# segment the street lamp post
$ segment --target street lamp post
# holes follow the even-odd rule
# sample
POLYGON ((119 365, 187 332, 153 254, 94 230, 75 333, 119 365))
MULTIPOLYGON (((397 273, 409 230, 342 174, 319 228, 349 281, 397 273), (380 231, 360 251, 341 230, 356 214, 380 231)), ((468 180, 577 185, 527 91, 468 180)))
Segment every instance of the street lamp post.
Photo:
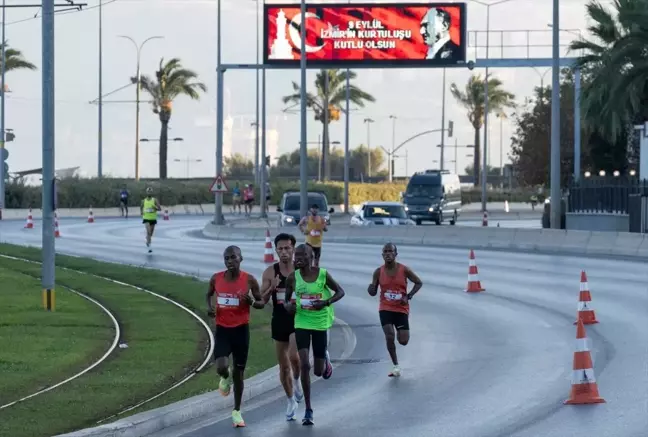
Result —
POLYGON ((305 217, 308 210, 308 170, 307 161, 308 157, 307 152, 307 103, 306 92, 307 82, 306 69, 307 65, 306 40, 306 0, 301 0, 300 7, 300 12, 302 19, 302 24, 300 27, 301 44, 300 49, 300 140, 300 217, 305 217))
POLYGON ((138 45, 134 39, 128 36, 121 35, 118 37, 126 39, 132 42, 136 49, 137 58, 136 59, 136 104, 135 149, 135 179, 139 181, 140 177, 139 152, 139 138, 140 120, 139 122, 140 114, 140 96, 141 74, 140 70, 141 52, 144 45, 149 41, 155 39, 163 39, 163 36, 152 36, 145 40, 139 45, 138 45))
MULTIPOLYGON (((488 145, 488 126, 489 104, 488 86, 489 80, 489 70, 487 66, 485 70, 484 89, 484 141, 482 161, 481 184, 481 198, 482 196, 481 208, 482 212, 486 212, 487 194, 487 167, 488 145)), ((477 0, 469 0, 475 3, 481 4, 487 8, 486 39, 486 60, 489 60, 489 46, 490 24, 490 7, 511 1, 513 0, 501 0, 491 3, 487 3, 477 0)))
MULTIPOLYGON (((255 127, 256 131, 255 140, 255 184, 259 185, 260 180, 259 175, 259 120, 260 110, 259 106, 260 78, 259 69, 255 69, 256 75, 256 89, 255 100, 256 104, 255 115, 255 127)), ((259 1, 257 0, 256 3, 256 37, 255 41, 256 45, 256 64, 259 65, 259 52, 260 54, 259 45, 259 1)), ((261 193, 263 198, 263 186, 261 186, 261 193)))
POLYGON ((389 118, 392 119, 392 139, 391 150, 389 154, 388 160, 389 170, 389 181, 392 182, 393 180, 394 153, 395 143, 395 137, 396 121, 397 117, 394 115, 390 115, 389 118))
POLYGON ((363 122, 368 125, 367 126, 367 148, 368 162, 367 175, 370 179, 371 175, 371 156, 370 135, 370 127, 371 123, 374 123, 374 120, 370 118, 365 118, 363 122))
POLYGON ((1 91, 0 126, 0 198, 0 219, 2 219, 2 212, 5 207, 5 199, 6 195, 5 190, 5 179, 7 175, 4 174, 5 170, 5 142, 6 138, 5 125, 5 106, 6 104, 5 95, 7 88, 5 79, 6 71, 6 43, 5 34, 6 12, 6 0, 2 0, 2 28, 1 67, 1 75, 2 87, 1 91))
MULTIPOLYGON (((445 127, 445 120, 446 98, 446 70, 447 69, 443 68, 442 93, 442 111, 441 115, 442 119, 441 124, 442 129, 446 128, 445 127)), ((444 157, 445 135, 446 133, 443 129, 441 132, 441 142, 440 169, 444 171, 444 157)))

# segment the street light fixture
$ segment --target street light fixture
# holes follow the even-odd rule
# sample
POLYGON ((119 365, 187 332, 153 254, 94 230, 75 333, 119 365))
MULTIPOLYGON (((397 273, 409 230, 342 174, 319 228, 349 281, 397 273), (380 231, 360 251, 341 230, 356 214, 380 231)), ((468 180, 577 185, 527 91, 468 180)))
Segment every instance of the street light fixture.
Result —
POLYGON ((140 70, 141 52, 144 45, 149 41, 156 39, 163 39, 163 36, 153 36, 148 38, 138 45, 134 39, 128 36, 123 35, 119 35, 120 38, 124 38, 132 42, 136 50, 136 74, 135 78, 136 92, 136 118, 135 141, 135 179, 139 181, 140 178, 139 173, 139 129, 140 99, 141 77, 140 70))

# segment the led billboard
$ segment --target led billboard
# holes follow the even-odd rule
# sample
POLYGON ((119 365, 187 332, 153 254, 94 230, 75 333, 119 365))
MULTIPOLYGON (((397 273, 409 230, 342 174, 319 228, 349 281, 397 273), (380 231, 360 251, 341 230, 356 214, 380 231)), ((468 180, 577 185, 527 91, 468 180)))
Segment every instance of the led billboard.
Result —
POLYGON ((311 65, 344 67, 351 64, 355 67, 406 66, 438 66, 462 64, 466 62, 466 5, 461 3, 335 4, 307 4, 305 17, 301 16, 299 3, 286 4, 265 4, 265 20, 264 63, 272 65, 299 65, 301 42, 301 24, 305 21, 307 62, 311 65))

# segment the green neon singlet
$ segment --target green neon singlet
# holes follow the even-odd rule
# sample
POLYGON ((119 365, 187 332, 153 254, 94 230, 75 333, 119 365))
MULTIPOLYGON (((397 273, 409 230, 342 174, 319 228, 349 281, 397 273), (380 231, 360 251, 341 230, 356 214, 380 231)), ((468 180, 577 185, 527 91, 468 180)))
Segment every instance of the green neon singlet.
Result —
POLYGON ((143 201, 143 220, 157 220, 157 212, 155 200, 154 198, 149 199, 145 198, 143 201))
POLYGON ((295 289, 296 303, 295 328, 321 331, 329 329, 333 323, 333 307, 329 306, 319 310, 314 310, 311 306, 313 301, 318 300, 326 300, 332 297, 333 293, 329 289, 326 284, 327 270, 320 268, 318 277, 315 282, 310 283, 304 281, 299 271, 295 270, 295 289))

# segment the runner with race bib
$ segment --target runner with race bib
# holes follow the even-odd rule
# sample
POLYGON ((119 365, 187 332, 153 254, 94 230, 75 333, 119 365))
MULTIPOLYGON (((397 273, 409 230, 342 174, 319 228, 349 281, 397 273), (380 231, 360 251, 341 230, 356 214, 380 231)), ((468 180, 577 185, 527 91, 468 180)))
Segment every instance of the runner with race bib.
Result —
POLYGON ((376 295, 380 285, 380 295, 379 314, 380 320, 386 339, 387 349, 393 363, 393 368, 388 377, 398 377, 401 373, 396 350, 394 329, 398 333, 397 337, 400 344, 404 346, 408 344, 410 336, 409 329, 409 302, 422 286, 422 281, 411 269, 404 265, 396 262, 397 252, 397 246, 391 243, 383 245, 382 254, 385 264, 374 271, 372 282, 368 288, 368 293, 372 296, 376 295), (412 290, 407 294, 407 280, 414 284, 412 290))
POLYGON ((344 296, 345 292, 326 270, 318 267, 312 267, 313 252, 310 246, 303 244, 295 248, 294 259, 295 271, 288 277, 286 283, 285 304, 287 311, 295 313, 295 335, 301 366, 301 379, 306 409, 302 425, 314 425, 314 420, 311 402, 310 361, 309 353, 312 341, 312 349, 314 360, 314 374, 328 380, 332 375, 333 369, 327 349, 328 343, 328 330, 333 324, 334 314, 332 305, 344 296), (290 303, 294 292, 296 303, 290 303))
POLYGON ((233 382, 234 390, 234 409, 231 414, 234 427, 245 427, 240 411, 244 386, 244 371, 247 363, 250 340, 249 322, 250 318, 250 308, 263 309, 265 305, 262 298, 257 280, 250 274, 241 270, 240 265, 243 259, 240 249, 236 246, 230 246, 224 250, 224 260, 227 270, 214 274, 211 279, 206 297, 208 308, 208 314, 215 317, 215 339, 214 358, 216 362, 217 372, 220 376, 219 391, 224 396, 228 396, 233 382), (229 357, 231 353, 233 360, 233 369, 229 365, 229 357), (214 312, 213 299, 214 295, 216 303, 214 312))
POLYGON ((318 215, 319 211, 319 207, 317 204, 313 204, 310 209, 310 215, 302 218, 299 224, 299 228, 302 233, 306 235, 306 244, 311 247, 314 257, 313 266, 318 268, 321 255, 322 241, 322 233, 328 231, 327 225, 325 219, 318 215))
POLYGON ((294 272, 293 257, 296 240, 293 235, 282 233, 274 237, 275 249, 280 261, 269 267, 264 272, 262 278, 262 293, 263 299, 266 304, 272 299, 273 311, 271 325, 271 336, 274 341, 280 374, 280 380, 288 399, 286 414, 286 421, 294 421, 298 403, 304 399, 300 379, 300 363, 295 338, 295 316, 287 311, 284 305, 286 282, 287 277, 294 272))

